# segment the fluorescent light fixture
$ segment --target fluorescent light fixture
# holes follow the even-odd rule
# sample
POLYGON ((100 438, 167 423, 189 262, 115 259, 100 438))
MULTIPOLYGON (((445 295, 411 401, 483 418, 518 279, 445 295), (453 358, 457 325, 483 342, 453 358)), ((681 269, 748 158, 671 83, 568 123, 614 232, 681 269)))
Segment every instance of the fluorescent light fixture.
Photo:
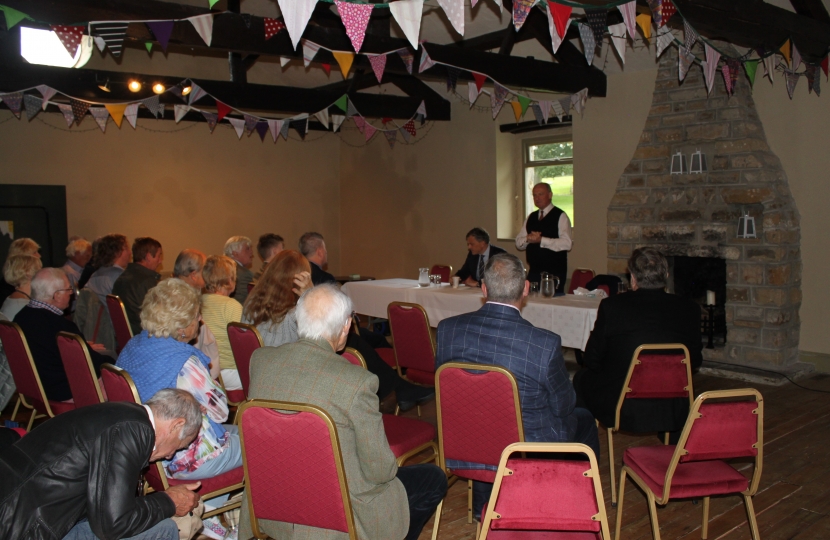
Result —
POLYGON ((90 59, 93 48, 93 41, 92 37, 84 35, 74 57, 70 55, 55 33, 53 31, 20 26, 21 42, 21 54, 29 63, 69 68, 78 68, 84 66, 90 59))

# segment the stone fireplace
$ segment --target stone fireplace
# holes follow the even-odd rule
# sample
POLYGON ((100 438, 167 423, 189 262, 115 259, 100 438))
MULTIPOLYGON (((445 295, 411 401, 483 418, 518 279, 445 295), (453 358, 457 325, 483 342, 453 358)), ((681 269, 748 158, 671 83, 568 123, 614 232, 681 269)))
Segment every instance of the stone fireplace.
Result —
MULTIPOLYGON (((692 66, 684 82, 678 82, 677 50, 672 46, 661 56, 651 108, 635 154, 620 178, 607 212, 608 273, 626 274, 626 262, 633 249, 648 245, 660 249, 666 256, 722 258, 726 261, 726 295, 718 300, 725 312, 728 341, 715 349, 704 349, 704 360, 790 372, 798 360, 801 271, 799 214, 789 189, 787 177, 777 156, 769 149, 744 70, 740 72, 734 94, 728 97, 719 71, 712 92, 708 96, 700 66, 692 66), (691 154, 699 150, 706 156, 708 171, 701 174, 671 174, 671 156, 680 151, 689 163, 691 154), (754 217, 757 238, 738 238, 738 220, 745 212, 754 217)), ((755 84, 762 84, 760 68, 755 84)), ((695 48, 696 55, 702 57, 702 49, 695 48)))

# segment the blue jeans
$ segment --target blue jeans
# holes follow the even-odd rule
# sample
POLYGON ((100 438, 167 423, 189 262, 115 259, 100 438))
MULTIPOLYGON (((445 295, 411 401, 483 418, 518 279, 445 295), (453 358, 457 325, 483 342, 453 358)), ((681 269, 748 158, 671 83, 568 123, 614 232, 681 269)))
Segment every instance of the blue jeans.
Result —
MULTIPOLYGON (((139 534, 124 540, 179 540, 179 531, 175 522, 171 519, 164 519, 153 527, 139 534)), ((98 537, 93 533, 87 520, 82 520, 75 525, 62 540, 98 540, 98 537)))
POLYGON ((175 478, 182 480, 201 480, 215 477, 242 466, 242 452, 238 430, 238 425, 222 425, 229 432, 229 436, 226 449, 216 457, 205 462, 194 471, 190 472, 185 471, 176 473, 175 478))

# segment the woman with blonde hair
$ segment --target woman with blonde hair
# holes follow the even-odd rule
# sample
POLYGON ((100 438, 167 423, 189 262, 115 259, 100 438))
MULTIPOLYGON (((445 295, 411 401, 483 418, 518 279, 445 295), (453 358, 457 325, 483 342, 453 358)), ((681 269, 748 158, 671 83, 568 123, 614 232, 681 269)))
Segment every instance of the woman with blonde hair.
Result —
POLYGON ((236 300, 230 297, 236 287, 236 262, 229 257, 222 255, 214 255, 206 259, 202 272, 205 284, 204 288, 205 292, 201 297, 203 322, 214 335, 219 351, 219 359, 222 380, 226 390, 241 390, 242 387, 227 333, 227 325, 231 322, 239 322, 242 316, 243 306, 236 300))
POLYGON ((3 267, 3 276, 6 282, 14 288, 14 292, 3 301, 0 313, 12 320, 19 311, 29 303, 31 292, 31 281, 34 276, 43 266, 39 256, 19 254, 8 257, 3 267))

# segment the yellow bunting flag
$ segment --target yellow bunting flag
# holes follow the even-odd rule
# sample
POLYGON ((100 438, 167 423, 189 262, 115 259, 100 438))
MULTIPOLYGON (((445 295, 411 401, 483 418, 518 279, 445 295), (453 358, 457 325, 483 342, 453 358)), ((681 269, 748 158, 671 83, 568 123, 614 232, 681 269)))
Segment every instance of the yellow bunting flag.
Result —
POLYGON ((105 106, 110 115, 113 119, 117 126, 120 128, 123 118, 126 107, 127 109, 127 104, 105 104, 105 106))
POLYGON ((651 14, 643 13, 636 16, 636 21, 642 32, 645 39, 649 39, 651 35, 651 23, 652 19, 651 14))
POLYGON ((516 101, 510 101, 511 105, 513 109, 517 124, 521 119, 522 117, 522 107, 520 102, 516 101))
POLYGON ((346 52, 332 51, 332 53, 339 65, 344 79, 348 78, 348 74, 352 65, 354 57, 354 53, 346 52))
POLYGON ((791 41, 788 39, 780 49, 781 54, 783 55, 788 65, 790 64, 791 60, 791 41))

